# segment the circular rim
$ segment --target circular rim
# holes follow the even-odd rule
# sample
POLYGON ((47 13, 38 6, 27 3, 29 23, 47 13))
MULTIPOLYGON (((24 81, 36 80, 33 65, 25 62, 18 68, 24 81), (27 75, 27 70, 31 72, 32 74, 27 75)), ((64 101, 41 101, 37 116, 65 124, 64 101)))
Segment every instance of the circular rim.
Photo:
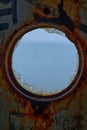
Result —
POLYGON ((17 31, 10 37, 9 41, 6 46, 5 59, 5 64, 4 68, 5 66, 6 77, 8 81, 11 85, 13 87, 20 93, 25 96, 25 97, 30 99, 44 101, 48 101, 57 100, 62 98, 74 91, 78 85, 79 82, 81 78, 81 76, 83 72, 84 63, 84 59, 81 47, 80 47, 79 43, 74 44, 77 49, 78 53, 79 61, 79 65, 77 73, 75 76, 75 77, 71 83, 66 88, 61 91, 57 93, 54 93, 49 95, 45 95, 37 94, 36 92, 36 94, 30 91, 30 92, 26 90, 19 84, 14 75, 12 68, 12 56, 14 48, 17 43, 18 40, 26 33, 32 30, 39 28, 45 28, 43 27, 54 28, 60 30, 60 28, 58 28, 58 27, 54 25, 50 25, 50 26, 46 24, 40 24, 34 25, 36 24, 32 25, 34 24, 30 25, 27 25, 25 28, 25 26, 17 31))

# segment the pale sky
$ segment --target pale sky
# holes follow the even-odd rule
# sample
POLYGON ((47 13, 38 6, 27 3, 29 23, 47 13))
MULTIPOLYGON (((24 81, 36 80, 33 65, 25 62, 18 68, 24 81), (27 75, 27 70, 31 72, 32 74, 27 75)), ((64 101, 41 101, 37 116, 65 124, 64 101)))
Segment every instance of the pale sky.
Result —
MULTIPOLYGON (((42 29, 38 29, 31 31, 23 36, 14 52, 13 57, 13 67, 17 72, 17 73, 21 75, 21 79, 25 82, 27 83, 34 88, 36 92, 38 89, 45 92, 46 91, 50 92, 63 89, 67 87, 73 78, 73 74, 74 76, 78 67, 78 58, 77 51, 75 47, 66 37, 53 33, 49 33, 45 31, 42 29)), ((24 88, 26 87, 24 86, 23 86, 24 88)))

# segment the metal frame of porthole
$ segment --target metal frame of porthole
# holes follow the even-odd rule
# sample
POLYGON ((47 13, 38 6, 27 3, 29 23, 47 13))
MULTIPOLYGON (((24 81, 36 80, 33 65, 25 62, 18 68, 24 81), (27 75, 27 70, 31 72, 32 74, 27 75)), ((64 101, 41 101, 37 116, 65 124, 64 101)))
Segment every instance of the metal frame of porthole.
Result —
MULTIPOLYGON (((55 94, 55 93, 49 95, 45 95, 37 94, 30 92, 24 89, 17 81, 13 73, 12 68, 12 56, 14 48, 18 40, 26 33, 34 29, 47 27, 49 28, 53 28, 58 29, 62 31, 63 31, 65 30, 61 30, 60 27, 59 27, 55 25, 50 25, 42 23, 37 23, 33 24, 25 25, 23 27, 16 31, 10 36, 9 40, 6 45, 5 58, 4 71, 6 79, 9 83, 11 87, 15 89, 16 90, 25 97, 32 100, 43 101, 48 101, 57 100, 62 98, 68 95, 69 94, 71 94, 78 86, 78 84, 81 78, 83 72, 84 64, 84 58, 83 53, 81 47, 79 43, 74 44, 76 47, 78 51, 79 59, 79 64, 80 62, 78 69, 78 71, 74 79, 69 86, 62 91, 58 93, 55 94)), ((72 37, 74 37, 73 35, 72 37)))

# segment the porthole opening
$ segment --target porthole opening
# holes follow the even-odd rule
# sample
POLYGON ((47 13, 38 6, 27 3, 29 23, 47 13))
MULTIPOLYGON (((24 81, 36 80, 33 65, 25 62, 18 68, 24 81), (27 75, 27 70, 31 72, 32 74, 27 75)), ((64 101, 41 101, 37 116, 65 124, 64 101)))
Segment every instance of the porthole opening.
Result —
POLYGON ((15 44, 14 50, 12 56, 12 69, 14 76, 21 87, 22 88, 28 92, 38 95, 48 96, 49 95, 54 95, 64 90, 72 83, 76 76, 79 68, 79 58, 78 51, 76 47, 63 33, 63 35, 53 32, 55 33, 51 33, 46 29, 42 28, 38 28, 28 32, 22 36, 20 40, 15 44))

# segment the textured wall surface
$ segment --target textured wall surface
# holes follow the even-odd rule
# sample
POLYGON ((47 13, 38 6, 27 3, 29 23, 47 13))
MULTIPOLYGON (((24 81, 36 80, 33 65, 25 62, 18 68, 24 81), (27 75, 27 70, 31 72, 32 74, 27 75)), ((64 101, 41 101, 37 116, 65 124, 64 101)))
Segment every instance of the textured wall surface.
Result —
POLYGON ((44 1, 38 0, 0 0, 0 130, 57 130, 87 130, 87 1, 85 0, 42 0, 44 1), (57 28, 65 33, 70 40, 74 42, 78 49, 80 57, 79 61, 80 67, 76 79, 72 84, 69 89, 60 94, 48 97, 40 96, 36 96, 30 93, 27 93, 19 87, 12 74, 11 67, 11 59, 12 49, 16 43, 16 42, 22 35, 30 30, 39 27, 53 27, 57 28))

